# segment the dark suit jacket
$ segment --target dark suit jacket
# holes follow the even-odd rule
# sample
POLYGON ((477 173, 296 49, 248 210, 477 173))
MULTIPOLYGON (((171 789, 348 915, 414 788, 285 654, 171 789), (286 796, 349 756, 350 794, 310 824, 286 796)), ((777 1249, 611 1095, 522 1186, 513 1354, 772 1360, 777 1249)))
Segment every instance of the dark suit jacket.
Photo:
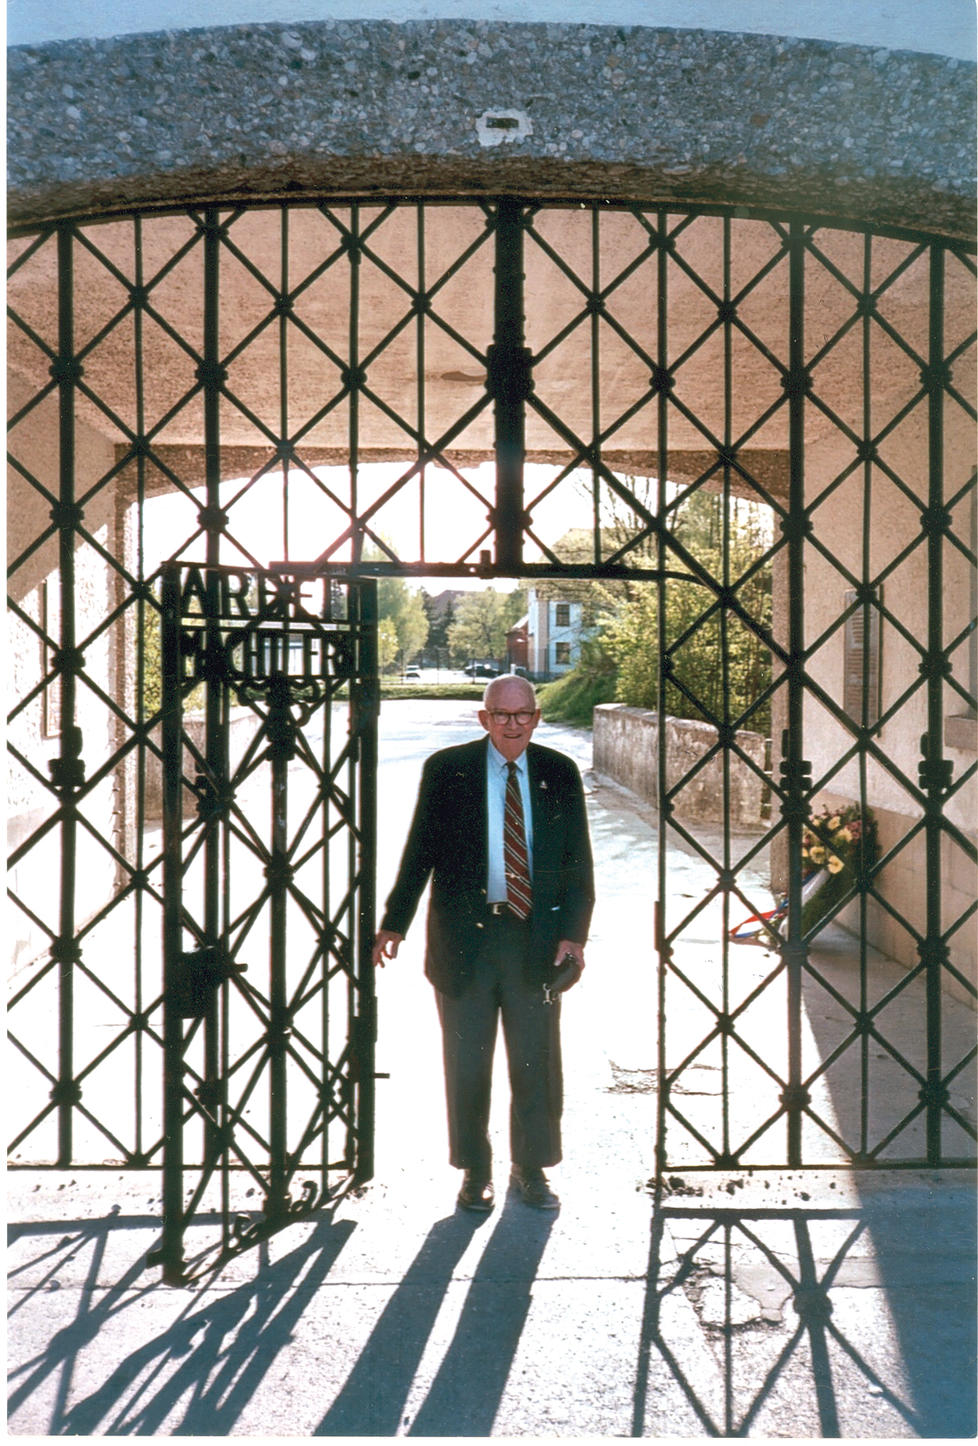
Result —
MULTIPOLYGON (((428 919, 425 973, 440 992, 460 995, 471 973, 486 923, 488 850, 486 757, 489 741, 484 739, 435 752, 424 765, 417 804, 395 884, 387 902, 382 928, 405 935, 430 874, 432 883, 428 919)), ((533 835, 533 899, 530 946, 526 967, 532 983, 546 979, 560 938, 585 943, 594 901, 592 862, 581 778, 574 762, 559 752, 530 743, 527 752, 533 835)))

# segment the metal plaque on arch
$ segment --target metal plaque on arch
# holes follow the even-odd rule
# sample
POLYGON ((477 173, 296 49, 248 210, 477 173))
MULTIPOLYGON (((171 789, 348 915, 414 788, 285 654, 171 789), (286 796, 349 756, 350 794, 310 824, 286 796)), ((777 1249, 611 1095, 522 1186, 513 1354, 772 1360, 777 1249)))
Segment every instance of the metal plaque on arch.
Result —
POLYGON ((346 1185, 372 1176, 375 1007, 370 951, 374 928, 374 840, 377 696, 375 583, 297 576, 287 569, 246 569, 174 562, 163 569, 161 641, 164 873, 164 1185, 162 1241, 153 1257, 169 1280, 183 1280, 332 1200, 346 1185))

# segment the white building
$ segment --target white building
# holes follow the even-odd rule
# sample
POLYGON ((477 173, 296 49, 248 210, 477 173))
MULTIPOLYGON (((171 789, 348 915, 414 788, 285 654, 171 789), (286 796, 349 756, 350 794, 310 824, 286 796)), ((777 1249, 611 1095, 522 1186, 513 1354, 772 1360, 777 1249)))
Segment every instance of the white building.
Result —
POLYGON ((547 596, 541 597, 537 588, 531 587, 528 592, 528 611, 525 619, 527 670, 536 679, 543 681, 554 679, 573 669, 579 661, 583 622, 583 609, 581 603, 557 600, 547 596))

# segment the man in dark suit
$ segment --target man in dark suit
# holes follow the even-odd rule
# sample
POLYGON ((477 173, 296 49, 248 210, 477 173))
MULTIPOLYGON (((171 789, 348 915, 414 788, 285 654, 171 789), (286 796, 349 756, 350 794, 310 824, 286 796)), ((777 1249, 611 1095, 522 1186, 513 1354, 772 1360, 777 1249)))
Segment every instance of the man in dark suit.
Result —
POLYGON ((560 995, 547 1002, 544 986, 568 954, 581 970, 594 898, 592 864, 582 785, 577 767, 566 755, 530 742, 540 717, 533 688, 526 679, 506 675, 489 683, 478 718, 488 737, 433 753, 424 766, 417 804, 398 873, 374 946, 375 965, 395 957, 430 875, 425 972, 435 989, 442 1029, 451 1163, 465 1172, 457 1203, 467 1209, 487 1211, 493 1208, 492 1162, 488 1130, 492 1065, 498 1018, 502 1018, 511 1085, 510 1138, 513 1184, 526 1203, 545 1210, 560 1205, 543 1171, 561 1160, 562 1081, 559 1033, 560 995))

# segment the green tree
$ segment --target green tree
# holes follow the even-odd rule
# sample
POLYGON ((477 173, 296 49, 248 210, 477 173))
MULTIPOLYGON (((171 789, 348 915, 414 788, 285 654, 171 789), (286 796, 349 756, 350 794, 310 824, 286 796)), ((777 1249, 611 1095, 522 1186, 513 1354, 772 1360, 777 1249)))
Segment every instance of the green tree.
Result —
POLYGON ((521 588, 502 594, 490 585, 483 590, 471 592, 459 600, 453 621, 448 630, 448 641, 455 661, 463 662, 470 658, 491 659, 500 662, 506 658, 506 634, 526 611, 526 594, 521 588))
POLYGON ((396 662, 398 654, 398 641, 396 629, 390 619, 385 617, 378 620, 377 635, 377 646, 378 668, 380 672, 388 671, 396 662))
MULTIPOLYGON (((698 582, 669 579, 665 589, 665 660, 660 660, 659 587, 650 583, 622 604, 603 632, 603 644, 618 667, 617 700, 638 707, 657 708, 660 661, 666 668, 666 711, 674 716, 737 724, 764 733, 770 729, 770 703, 752 706, 770 682, 770 651, 762 637, 771 624, 771 565, 757 563, 769 545, 768 523, 759 506, 749 503, 700 491, 685 498, 672 514, 670 533, 708 574, 730 588, 739 608, 747 613, 753 626, 744 623, 729 605, 717 606, 714 591, 698 582)), ((683 568, 682 556, 672 555, 668 565, 683 568)))
POLYGON ((438 650, 449 650, 448 633, 455 616, 455 603, 450 595, 446 597, 444 603, 440 608, 436 608, 436 599, 422 587, 420 595, 429 626, 426 648, 437 654, 438 650))
MULTIPOLYGON (((157 609, 147 604, 143 610, 143 623, 141 639, 143 670, 142 693, 144 718, 149 718, 161 709, 163 701, 162 666, 162 639, 161 616, 157 609)), ((194 712, 203 710, 205 703, 205 686, 202 681, 183 695, 182 704, 184 712, 194 712)))
POLYGON ((162 646, 160 614, 154 609, 144 605, 143 612, 142 648, 143 678, 142 690, 144 716, 148 718, 157 712, 162 706, 162 646))
POLYGON ((424 646, 428 636, 428 622, 421 595, 417 590, 410 588, 404 580, 396 577, 382 577, 378 583, 378 622, 388 622, 396 638, 394 656, 386 666, 391 666, 398 656, 405 663, 413 659, 424 646))

